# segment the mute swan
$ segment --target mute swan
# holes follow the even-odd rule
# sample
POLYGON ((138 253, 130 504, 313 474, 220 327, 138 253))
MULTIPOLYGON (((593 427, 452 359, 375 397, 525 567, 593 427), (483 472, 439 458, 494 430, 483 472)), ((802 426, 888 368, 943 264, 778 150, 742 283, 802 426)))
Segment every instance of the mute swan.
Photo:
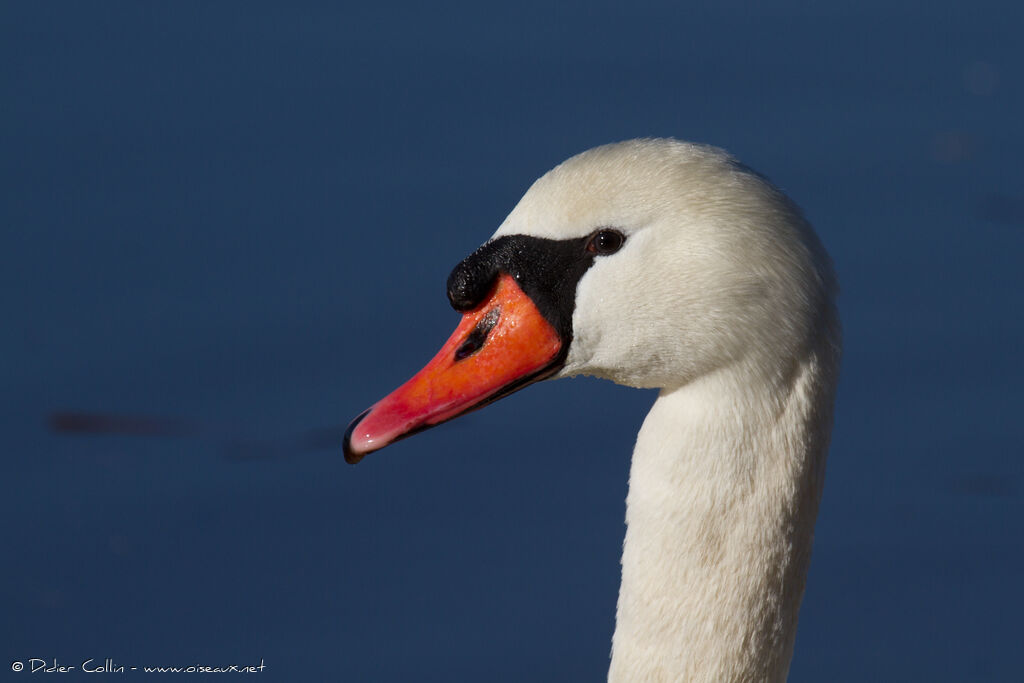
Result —
POLYGON ((394 441, 484 405, 539 379, 587 374, 635 387, 655 387, 661 390, 637 437, 630 473, 621 582, 609 675, 610 681, 784 681, 788 672, 823 480, 840 350, 835 281, 827 254, 797 207, 770 183, 717 149, 673 140, 635 140, 596 148, 570 158, 535 182, 490 240, 457 266, 448 280, 448 298, 464 315, 452 337, 420 373, 355 419, 345 436, 345 458, 352 463, 394 441))

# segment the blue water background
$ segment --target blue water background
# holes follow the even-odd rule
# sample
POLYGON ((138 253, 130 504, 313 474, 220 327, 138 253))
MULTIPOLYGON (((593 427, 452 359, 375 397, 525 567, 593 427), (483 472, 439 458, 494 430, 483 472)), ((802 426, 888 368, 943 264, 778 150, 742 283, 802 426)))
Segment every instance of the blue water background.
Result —
POLYGON ((288 436, 344 423, 424 364, 456 324, 443 287, 450 268, 490 235, 532 180, 562 159, 594 145, 639 136, 674 136, 722 146, 778 183, 803 206, 833 257, 841 279, 846 349, 826 488, 790 681, 1019 681, 1024 605, 1024 422, 1021 415, 1024 266, 1024 63, 1020 2, 698 3, 428 3, 108 2, 5 2, 0 7, 0 280, 3 311, 0 482, 0 672, 18 681, 10 663, 36 657, 76 666, 89 656, 126 665, 266 663, 264 679, 374 681, 596 681, 605 675, 613 627, 630 448, 654 395, 590 379, 548 382, 347 467, 338 448, 304 452, 288 436), (52 433, 46 416, 60 409, 179 417, 209 425, 205 438, 76 437, 52 433), (232 459, 223 442, 239 436, 263 441, 262 458, 232 459))

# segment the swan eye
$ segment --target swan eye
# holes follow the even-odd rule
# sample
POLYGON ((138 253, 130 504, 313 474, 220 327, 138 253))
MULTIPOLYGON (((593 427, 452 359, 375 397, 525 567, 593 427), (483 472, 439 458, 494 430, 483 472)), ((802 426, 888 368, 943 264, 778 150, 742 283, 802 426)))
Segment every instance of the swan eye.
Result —
POLYGON ((594 234, 587 244, 586 250, 591 253, 601 255, 607 255, 617 252, 622 246, 625 240, 625 236, 617 230, 603 229, 594 234))

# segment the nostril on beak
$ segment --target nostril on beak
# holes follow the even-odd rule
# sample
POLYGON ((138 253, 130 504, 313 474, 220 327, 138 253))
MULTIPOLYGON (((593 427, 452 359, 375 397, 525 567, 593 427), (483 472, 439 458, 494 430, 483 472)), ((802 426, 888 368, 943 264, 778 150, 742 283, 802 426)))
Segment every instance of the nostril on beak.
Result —
POLYGON ((454 356, 454 361, 460 361, 471 356, 480 350, 483 346, 490 332, 495 326, 500 318, 500 306, 490 310, 477 324, 465 340, 456 350, 454 356))

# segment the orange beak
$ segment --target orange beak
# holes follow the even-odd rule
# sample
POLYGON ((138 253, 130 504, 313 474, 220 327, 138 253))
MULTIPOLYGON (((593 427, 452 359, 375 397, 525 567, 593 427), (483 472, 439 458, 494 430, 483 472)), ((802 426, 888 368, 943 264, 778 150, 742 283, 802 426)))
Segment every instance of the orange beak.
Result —
POLYGON ((560 336, 509 274, 501 273, 489 296, 473 309, 465 313, 459 325, 438 353, 420 372, 357 418, 349 427, 344 440, 345 460, 353 465, 369 453, 384 447, 402 438, 483 406, 552 373, 562 347, 560 336))

